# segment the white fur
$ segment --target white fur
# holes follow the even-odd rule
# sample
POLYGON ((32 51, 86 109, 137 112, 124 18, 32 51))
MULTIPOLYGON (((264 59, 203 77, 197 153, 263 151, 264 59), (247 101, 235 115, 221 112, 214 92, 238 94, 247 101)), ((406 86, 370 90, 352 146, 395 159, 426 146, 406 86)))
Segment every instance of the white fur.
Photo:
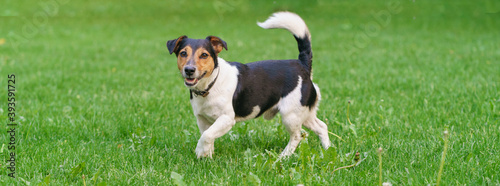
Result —
POLYGON ((307 128, 308 128, 314 132, 318 135, 324 148, 327 149, 331 146, 331 143, 329 139, 327 125, 316 116, 319 105, 319 103, 321 99, 321 95, 319 87, 315 84, 313 84, 315 89, 317 93, 317 98, 316 103, 314 108, 312 109, 311 114, 304 124, 303 125, 307 128))
POLYGON ((276 12, 271 16, 264 22, 257 22, 258 26, 259 26, 265 29, 280 28, 286 29, 299 38, 310 37, 309 31, 305 23, 302 19, 301 17, 294 13, 288 12, 276 12))
MULTIPOLYGON (((226 61, 219 57, 218 60, 220 73, 218 78, 211 89, 209 94, 205 97, 195 95, 191 101, 194 114, 197 117, 198 125, 201 135, 195 151, 198 158, 203 157, 212 157, 215 139, 220 137, 229 131, 236 122, 235 115, 232 104, 232 98, 237 85, 238 70, 234 67, 230 66, 226 61)), ((218 73, 212 73, 209 77, 204 79, 213 80, 218 73)))
POLYGON ((302 83, 302 79, 299 75, 297 85, 292 92, 289 93, 286 97, 282 98, 278 104, 278 109, 282 117, 282 121, 290 135, 290 141, 281 154, 281 155, 286 156, 292 154, 295 150, 297 146, 302 139, 301 132, 302 125, 309 116, 310 114, 309 108, 301 105, 300 101, 302 97, 301 91, 302 83))

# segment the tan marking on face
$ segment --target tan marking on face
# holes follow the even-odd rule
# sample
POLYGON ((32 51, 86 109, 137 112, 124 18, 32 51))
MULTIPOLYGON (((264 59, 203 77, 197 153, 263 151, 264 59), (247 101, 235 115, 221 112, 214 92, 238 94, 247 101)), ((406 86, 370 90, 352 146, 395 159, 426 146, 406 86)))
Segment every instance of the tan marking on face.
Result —
POLYGON ((176 57, 178 58, 177 62, 179 71, 182 73, 184 67, 188 61, 192 56, 192 50, 191 46, 188 45, 179 51, 179 55, 176 57), (182 52, 186 52, 186 56, 180 55, 184 53, 182 52))
POLYGON ((208 73, 204 76, 206 77, 210 76, 212 73, 214 69, 215 63, 214 65, 214 60, 208 51, 204 48, 197 48, 195 52, 193 58, 194 56, 194 62, 195 60, 197 70, 199 70, 201 75, 206 72, 208 73), (207 55, 206 58, 203 58, 202 55, 205 54, 207 55))

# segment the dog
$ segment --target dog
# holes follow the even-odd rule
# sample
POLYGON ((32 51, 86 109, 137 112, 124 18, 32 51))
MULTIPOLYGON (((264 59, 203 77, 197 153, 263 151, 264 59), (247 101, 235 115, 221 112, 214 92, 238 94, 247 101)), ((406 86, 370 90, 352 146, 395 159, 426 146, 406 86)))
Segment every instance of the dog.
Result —
POLYGON ((217 36, 209 36, 204 39, 191 39, 184 35, 176 39, 167 41, 167 47, 170 54, 176 53, 178 69, 183 77, 185 86, 190 89, 190 100, 197 122, 201 136, 197 144, 195 152, 198 158, 211 157, 214 152, 214 141, 228 132, 237 122, 255 118, 262 116, 266 119, 271 119, 279 112, 282 116, 282 122, 290 135, 290 141, 279 156, 288 156, 292 154, 302 139, 301 130, 303 125, 317 134, 324 149, 328 149, 331 144, 328 134, 327 125, 316 116, 319 102, 321 98, 318 86, 312 82, 312 62, 311 35, 304 21, 297 14, 289 12, 276 12, 265 21, 257 24, 264 29, 280 28, 285 29, 292 33, 297 41, 299 52, 298 59, 282 60, 265 60, 244 64, 236 62, 228 62, 218 56, 223 49, 227 50, 227 43, 217 36))

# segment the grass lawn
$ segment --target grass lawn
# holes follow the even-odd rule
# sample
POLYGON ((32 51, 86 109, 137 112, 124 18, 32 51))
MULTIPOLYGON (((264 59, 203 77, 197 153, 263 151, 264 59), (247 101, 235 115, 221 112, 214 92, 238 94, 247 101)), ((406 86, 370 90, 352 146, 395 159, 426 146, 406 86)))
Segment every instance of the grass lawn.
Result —
POLYGON ((344 1, 315 0, 311 1, 272 1, 222 0, 197 2, 168 0, 124 1, 31 0, 27 1, 3 0, 0 12, 0 119, 2 126, 1 139, 0 185, 103 185, 169 185, 174 184, 215 185, 297 185, 374 185, 379 183, 379 164, 378 147, 382 148, 382 181, 398 185, 419 185, 436 184, 442 155, 445 145, 444 130, 449 131, 448 148, 441 179, 442 185, 500 185, 500 2, 493 0, 469 1, 370 1, 366 0, 344 1), (291 34, 283 30, 265 30, 255 25, 279 9, 297 12, 306 21, 312 34, 314 79, 321 89, 323 99, 317 116, 328 124, 329 131, 341 137, 330 136, 335 148, 324 153, 316 135, 310 131, 293 156, 281 160, 277 156, 288 143, 288 135, 281 123, 279 116, 269 122, 261 118, 236 124, 230 132, 215 141, 214 159, 197 159, 194 150, 200 134, 189 101, 189 94, 177 69, 175 57, 168 54, 165 42, 183 35, 193 38, 204 38, 209 35, 219 36, 227 42, 229 50, 219 55, 228 61, 250 62, 267 59, 290 59, 298 56, 296 43, 291 34), (9 74, 15 74, 15 111, 16 117, 15 150, 10 150, 9 117, 7 82, 9 74), (15 178, 8 177, 11 152, 15 152, 15 178), (355 167, 333 171, 340 167, 353 164, 356 151, 362 161, 355 167))

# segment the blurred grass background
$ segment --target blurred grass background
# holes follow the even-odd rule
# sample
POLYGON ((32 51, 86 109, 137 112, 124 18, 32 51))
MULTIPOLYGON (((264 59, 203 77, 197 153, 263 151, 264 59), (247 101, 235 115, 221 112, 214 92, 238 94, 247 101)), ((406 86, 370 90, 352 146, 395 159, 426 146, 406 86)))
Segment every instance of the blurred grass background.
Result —
MULTIPOLYGON (((500 3, 494 0, 472 1, 325 1, 226 1, 222 0, 210 1, 81 1, 69 0, 25 1, 3 0, 0 10, 0 76, 2 87, 7 86, 7 74, 16 74, 18 132, 16 180, 8 177, 7 164, 0 162, 0 184, 83 184, 86 175, 86 184, 130 185, 174 184, 176 179, 174 172, 184 176, 183 181, 198 185, 255 183, 255 176, 263 185, 318 184, 366 185, 378 182, 377 147, 384 147, 384 181, 396 184, 422 185, 435 183, 443 145, 442 131, 450 130, 450 146, 445 165, 442 182, 447 185, 476 184, 499 185, 500 55, 498 29, 500 25, 500 3), (285 30, 263 30, 254 23, 265 20, 273 12, 283 10, 295 12, 305 20, 312 34, 314 79, 321 89, 323 98, 318 115, 328 123, 330 131, 342 137, 345 142, 331 136, 338 155, 329 163, 318 163, 322 155, 298 153, 277 166, 271 154, 282 151, 289 137, 278 119, 267 121, 259 119, 237 124, 230 133, 216 140, 214 160, 196 160, 194 150, 199 134, 188 100, 189 96, 177 71, 175 57, 169 55, 164 43, 183 35, 193 38, 204 38, 209 35, 219 36, 227 42, 229 50, 220 54, 227 61, 251 62, 259 60, 296 58, 298 54, 293 37, 285 30), (360 151, 365 159, 358 167, 333 173, 333 169, 351 163, 348 154, 360 151), (374 15, 383 12, 390 12, 387 24, 381 24, 374 15), (352 102, 350 106, 350 126, 346 116, 348 99, 352 102), (305 162, 299 157, 308 155, 310 161, 305 162)), ((320 151, 317 136, 311 134, 303 144, 310 144, 313 150, 320 151)), ((1 120, 7 122, 7 103, 1 105, 1 120)), ((3 146, 2 155, 6 163, 9 151, 3 146)), ((7 144, 8 138, 6 133, 0 137, 0 143, 7 144)), ((6 88, 0 94, 0 100, 7 100, 6 88)))

